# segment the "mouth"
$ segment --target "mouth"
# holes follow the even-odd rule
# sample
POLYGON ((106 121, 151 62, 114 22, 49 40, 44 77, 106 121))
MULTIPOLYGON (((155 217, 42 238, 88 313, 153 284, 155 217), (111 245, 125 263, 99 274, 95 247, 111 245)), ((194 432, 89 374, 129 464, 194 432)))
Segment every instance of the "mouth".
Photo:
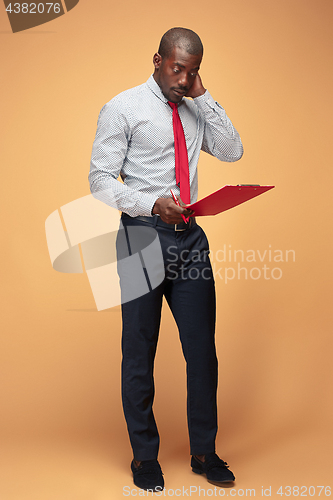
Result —
POLYGON ((173 89, 173 91, 176 95, 181 96, 185 96, 185 95, 187 92, 187 90, 173 89))

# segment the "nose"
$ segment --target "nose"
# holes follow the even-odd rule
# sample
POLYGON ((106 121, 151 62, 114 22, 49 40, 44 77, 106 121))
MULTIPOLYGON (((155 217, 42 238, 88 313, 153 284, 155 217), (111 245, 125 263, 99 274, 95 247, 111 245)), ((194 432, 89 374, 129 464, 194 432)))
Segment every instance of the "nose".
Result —
POLYGON ((179 87, 186 87, 186 89, 189 85, 189 82, 187 73, 183 72, 180 75, 178 82, 179 87))

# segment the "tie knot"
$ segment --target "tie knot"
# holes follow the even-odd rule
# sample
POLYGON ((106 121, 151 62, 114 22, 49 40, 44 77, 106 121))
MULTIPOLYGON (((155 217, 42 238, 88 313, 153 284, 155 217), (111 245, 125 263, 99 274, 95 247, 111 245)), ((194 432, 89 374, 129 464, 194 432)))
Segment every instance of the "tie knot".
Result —
POLYGON ((168 103, 174 111, 174 109, 177 109, 177 105, 178 107, 177 103, 175 103, 168 101, 168 103))

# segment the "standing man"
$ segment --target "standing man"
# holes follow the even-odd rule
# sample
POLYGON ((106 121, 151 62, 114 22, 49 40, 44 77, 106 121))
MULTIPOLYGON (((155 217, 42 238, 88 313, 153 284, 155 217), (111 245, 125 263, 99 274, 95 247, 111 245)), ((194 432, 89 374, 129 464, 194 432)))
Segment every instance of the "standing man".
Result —
MULTIPOLYGON (((127 238, 128 249, 131 254, 127 230, 135 225, 136 230, 153 228, 157 231, 164 261, 164 279, 159 285, 140 297, 122 304, 123 331, 122 338, 122 391, 123 407, 134 456, 131 465, 135 486, 159 492, 164 486, 163 475, 158 461, 159 437, 152 409, 154 394, 153 367, 158 337, 163 295, 167 300, 178 327, 183 351, 187 366, 187 409, 192 471, 201 474, 206 474, 208 481, 219 484, 236 479, 226 463, 215 454, 217 423, 216 393, 217 389, 217 362, 215 346, 215 284, 208 256, 209 251, 207 237, 185 205, 196 201, 198 189, 197 163, 201 149, 222 161, 232 162, 242 158, 243 148, 239 135, 224 111, 203 86, 199 73, 203 52, 203 47, 199 36, 191 30, 183 28, 172 28, 163 35, 158 52, 153 56, 154 73, 144 84, 119 94, 101 109, 93 150, 89 177, 92 194, 122 211, 122 222, 127 238), (176 204, 170 194, 170 188, 181 201, 181 207, 176 204), (125 184, 116 180, 120 174, 125 184)), ((119 271, 121 287, 127 278, 119 271)), ((118 236, 118 259, 121 244, 118 236)))

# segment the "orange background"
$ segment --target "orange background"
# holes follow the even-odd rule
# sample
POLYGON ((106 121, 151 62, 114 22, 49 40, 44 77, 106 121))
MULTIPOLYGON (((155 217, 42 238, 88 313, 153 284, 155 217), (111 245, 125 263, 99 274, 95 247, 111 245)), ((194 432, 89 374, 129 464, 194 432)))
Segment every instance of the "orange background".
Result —
MULTIPOLYGON (((123 418, 120 397, 120 307, 97 313, 86 275, 56 273, 51 267, 44 231, 45 219, 57 208, 89 193, 87 176, 99 109, 118 92, 145 82, 153 70, 152 57, 164 32, 175 25, 191 28, 201 36, 205 50, 200 76, 214 98, 222 104, 242 137, 245 153, 239 162, 231 165, 202 154, 199 165, 200 198, 225 184, 249 183, 274 184, 276 189, 226 213, 200 221, 209 238, 213 256, 225 245, 233 250, 295 250, 295 261, 265 265, 282 268, 282 279, 236 279, 226 282, 217 275, 217 345, 219 361, 219 431, 216 449, 236 473, 236 490, 255 488, 257 498, 263 488, 273 487, 271 498, 284 498, 277 494, 278 486, 332 486, 332 376, 331 259, 332 237, 331 207, 332 63, 332 3, 327 0, 242 0, 160 4, 149 0, 143 3, 81 0, 73 10, 51 23, 13 35, 4 9, 0 5, 2 141, 1 152, 2 190, 2 261, 1 436, 2 440, 0 494, 2 500, 104 499, 123 498, 123 485, 133 486, 129 469, 131 451, 123 418)), ((155 412, 161 436, 160 458, 168 489, 195 486, 209 489, 206 479, 192 474, 189 465, 185 394, 185 369, 175 324, 165 306, 157 355, 155 412)), ((217 269, 238 265, 216 261, 217 269)), ((263 263, 244 263, 248 270, 263 263)))

